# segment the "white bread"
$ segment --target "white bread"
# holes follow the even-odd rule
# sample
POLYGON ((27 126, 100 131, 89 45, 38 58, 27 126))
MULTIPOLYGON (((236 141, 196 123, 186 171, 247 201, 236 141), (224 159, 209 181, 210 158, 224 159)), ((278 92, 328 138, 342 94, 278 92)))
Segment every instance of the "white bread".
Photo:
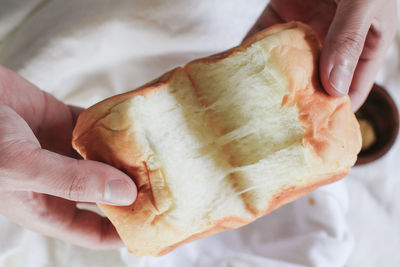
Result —
POLYGON ((257 34, 242 45, 220 54, 191 62, 183 68, 176 68, 154 81, 134 91, 112 97, 93 106, 81 114, 73 134, 73 146, 84 158, 106 162, 124 171, 132 177, 138 188, 138 198, 130 207, 118 207, 98 204, 112 222, 129 250, 136 256, 164 254, 183 243, 225 230, 239 227, 249 223, 275 209, 321 186, 344 177, 355 162, 361 146, 361 138, 358 124, 347 96, 339 98, 330 97, 323 92, 318 77, 318 59, 320 44, 316 35, 309 27, 300 23, 293 22, 274 26, 257 34))

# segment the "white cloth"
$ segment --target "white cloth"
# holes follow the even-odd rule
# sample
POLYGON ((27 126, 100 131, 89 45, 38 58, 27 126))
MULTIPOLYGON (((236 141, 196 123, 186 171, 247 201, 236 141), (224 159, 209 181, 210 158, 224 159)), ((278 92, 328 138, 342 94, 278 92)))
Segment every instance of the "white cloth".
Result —
MULTIPOLYGON (((108 96, 132 89, 189 60, 224 50, 238 44, 266 5, 266 0, 205 0, 201 1, 177 0, 171 1, 153 0, 121 1, 103 0, 0 0, 0 63, 14 70, 44 90, 52 93, 65 102, 86 107, 108 96)), ((376 163, 354 169, 346 180, 319 189, 311 194, 281 208, 245 227, 225 232, 181 246, 169 254, 158 258, 146 257, 139 259, 129 254, 126 250, 101 252, 84 249, 25 230, 0 215, 0 267, 29 266, 166 266, 235 266, 239 267, 250 266, 296 267, 303 266, 329 267, 342 266, 399 266, 400 260, 400 221, 400 196, 396 190, 400 185, 399 172, 400 147, 398 143, 388 155, 376 163)), ((399 101, 400 94, 395 88, 400 81, 398 54, 399 43, 391 49, 391 54, 378 78, 399 101)))

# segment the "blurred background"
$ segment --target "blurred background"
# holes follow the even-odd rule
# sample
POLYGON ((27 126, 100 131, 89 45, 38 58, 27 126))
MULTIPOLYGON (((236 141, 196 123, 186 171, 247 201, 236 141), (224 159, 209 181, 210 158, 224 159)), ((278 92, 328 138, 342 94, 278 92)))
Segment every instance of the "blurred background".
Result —
MULTIPOLYGON (((0 64, 12 69, 42 89, 53 94, 66 103, 87 107, 109 96, 136 88, 172 68, 196 58, 209 55, 238 45, 268 3, 264 0, 206 0, 200 1, 178 0, 170 1, 154 0, 120 1, 104 0, 0 0, 0 64)), ((0 266, 12 267, 17 266, 78 266, 274 266, 345 266, 354 267, 377 266, 400 266, 400 172, 400 145, 393 137, 379 158, 370 157, 353 169, 347 178, 342 181, 321 188, 311 194, 284 207, 243 228, 226 232, 182 246, 165 256, 157 258, 146 257, 138 259, 128 253, 126 249, 111 251, 94 251, 85 249, 43 236, 22 228, 0 215, 0 266)), ((400 37, 398 33, 376 80, 385 90, 382 102, 371 101, 372 108, 379 110, 392 100, 396 107, 400 101, 400 70, 399 59, 400 37)), ((366 122, 366 134, 371 140, 370 152, 380 150, 373 147, 389 129, 377 130, 381 125, 378 121, 389 116, 396 109, 390 109, 376 118, 369 118, 368 108, 357 115, 366 122)), ((390 121, 381 127, 389 127, 394 124, 390 121)))

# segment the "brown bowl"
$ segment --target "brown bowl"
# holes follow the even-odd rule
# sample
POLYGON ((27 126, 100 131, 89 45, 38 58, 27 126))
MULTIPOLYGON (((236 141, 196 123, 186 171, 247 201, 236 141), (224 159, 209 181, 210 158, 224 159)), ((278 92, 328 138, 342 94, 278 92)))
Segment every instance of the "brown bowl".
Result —
POLYGON ((376 84, 375 83, 366 101, 360 109, 356 113, 357 119, 362 119, 370 123, 375 133, 375 140, 369 148, 362 149, 358 156, 356 165, 366 164, 376 160, 388 152, 394 143, 397 137, 399 129, 399 115, 397 107, 394 101, 386 90, 382 87, 376 84))

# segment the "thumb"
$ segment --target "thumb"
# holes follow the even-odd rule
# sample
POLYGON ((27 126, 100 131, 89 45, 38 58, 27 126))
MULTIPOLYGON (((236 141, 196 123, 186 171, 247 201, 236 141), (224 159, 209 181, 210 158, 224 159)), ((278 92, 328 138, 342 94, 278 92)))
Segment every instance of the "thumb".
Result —
POLYGON ((370 0, 342 0, 339 3, 333 20, 324 43, 321 55, 320 66, 320 71, 321 81, 325 89, 330 95, 339 96, 345 95, 348 93, 357 64, 363 49, 365 40, 367 35, 373 18, 372 5, 369 4, 370 0))
POLYGON ((41 148, 39 143, 26 122, 13 110, 7 106, 0 103, 0 181, 1 189, 5 190, 22 191, 30 191, 52 195, 67 199, 74 201, 91 202, 97 202, 118 205, 129 205, 135 200, 137 192, 135 185, 131 178, 122 172, 110 166, 99 162, 82 160, 78 160, 60 155, 41 148))
POLYGON ((19 178, 14 180, 20 181, 18 185, 14 186, 17 190, 24 190, 47 194, 56 196, 74 201, 87 202, 97 202, 114 205, 119 205, 123 206, 132 204, 136 197, 137 191, 134 183, 129 176, 118 170, 105 164, 98 162, 86 160, 78 160, 70 158, 39 148, 29 148, 29 143, 19 147, 19 149, 23 149, 23 153, 18 153, 19 157, 18 161, 23 165, 19 169, 23 171, 18 172, 19 178))

